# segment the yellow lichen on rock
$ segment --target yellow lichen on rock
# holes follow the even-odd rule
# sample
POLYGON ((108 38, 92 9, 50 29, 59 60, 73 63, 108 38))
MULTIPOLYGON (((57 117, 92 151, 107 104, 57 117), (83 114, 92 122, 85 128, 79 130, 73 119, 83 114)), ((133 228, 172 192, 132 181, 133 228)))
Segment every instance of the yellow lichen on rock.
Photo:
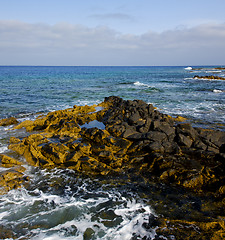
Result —
POLYGON ((13 125, 18 123, 18 120, 14 117, 9 117, 11 118, 0 119, 0 126, 6 126, 13 125))
POLYGON ((225 232, 224 221, 222 220, 213 221, 205 222, 188 221, 182 220, 175 220, 171 219, 161 218, 160 221, 160 226, 156 229, 156 233, 159 235, 166 236, 171 236, 173 235, 175 239, 183 239, 187 240, 198 239, 222 240, 223 240, 225 236, 225 232))
POLYGON ((7 168, 13 167, 13 166, 17 165, 21 165, 22 163, 15 159, 6 155, 2 154, 0 154, 1 166, 7 168))
POLYGON ((178 117, 172 118, 177 122, 183 122, 187 121, 187 118, 180 116, 176 116, 178 117))
POLYGON ((30 127, 34 125, 34 122, 30 120, 26 120, 22 122, 21 123, 14 127, 14 129, 17 129, 26 128, 26 130, 30 128, 30 127))
POLYGON ((7 170, 0 172, 0 194, 4 194, 13 189, 19 188, 26 180, 27 182, 27 178, 25 178, 23 173, 26 169, 25 168, 21 166, 17 166, 7 170))

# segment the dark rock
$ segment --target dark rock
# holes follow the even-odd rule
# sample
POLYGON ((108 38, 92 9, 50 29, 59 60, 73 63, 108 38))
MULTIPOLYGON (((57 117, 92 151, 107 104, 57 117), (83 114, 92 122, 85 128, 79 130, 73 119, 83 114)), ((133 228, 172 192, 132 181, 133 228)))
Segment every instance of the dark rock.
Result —
POLYGON ((225 143, 221 145, 219 149, 220 153, 225 153, 225 143))
POLYGON ((151 119, 149 118, 147 118, 143 126, 139 127, 138 131, 142 133, 145 133, 149 131, 151 123, 151 119))
POLYGON ((87 228, 84 233, 83 235, 83 239, 85 240, 89 240, 93 239, 93 237, 95 233, 95 231, 91 228, 87 228))
POLYGON ((177 142, 180 146, 184 146, 191 147, 192 143, 193 143, 189 136, 186 137, 186 136, 182 134, 178 134, 177 137, 177 142))
POLYGON ((215 160, 221 162, 225 167, 225 153, 219 153, 221 154, 216 154, 215 159, 215 160))
POLYGON ((136 112, 132 114, 128 120, 128 122, 131 126, 132 125, 138 122, 141 118, 139 112, 136 112))
POLYGON ((185 136, 189 136, 192 140, 195 140, 196 136, 197 138, 198 133, 191 125, 190 123, 180 123, 182 124, 178 124, 176 128, 176 130, 177 134, 181 134, 185 136))
POLYGON ((152 214, 150 214, 149 217, 148 222, 143 223, 143 227, 147 229, 149 229, 153 228, 157 226, 159 226, 160 222, 157 218, 157 217, 152 214))
POLYGON ((201 139, 206 145, 210 145, 211 147, 218 148, 223 144, 225 144, 225 132, 220 131, 216 131, 207 129, 203 129, 199 128, 197 130, 201 139))
POLYGON ((164 152, 164 148, 160 142, 153 142, 149 144, 148 147, 149 151, 152 152, 158 152, 163 153, 164 152))
POLYGON ((193 143, 193 147, 197 149, 206 150, 207 149, 207 145, 205 145, 202 141, 198 139, 199 140, 197 140, 193 143))
POLYGON ((148 139, 154 142, 156 141, 158 142, 162 142, 162 141, 167 139, 167 137, 165 133, 156 131, 150 131, 143 136, 145 137, 143 138, 148 139))
POLYGON ((152 104, 149 104, 148 107, 148 114, 150 114, 154 112, 154 108, 152 104))
POLYGON ((137 133, 132 134, 127 137, 127 139, 132 140, 136 140, 134 141, 138 140, 145 139, 145 134, 140 133, 136 132, 137 133))
POLYGON ((150 128, 155 131, 157 131, 164 132, 167 136, 169 139, 169 140, 173 141, 173 140, 175 136, 175 128, 171 126, 168 122, 154 121, 153 121, 150 128))
POLYGON ((128 138, 130 136, 138 133, 135 128, 131 127, 128 128, 127 127, 121 136, 124 138, 128 138))
POLYGON ((166 153, 175 154, 180 152, 180 148, 176 142, 164 141, 162 144, 162 145, 164 148, 164 152, 166 153))

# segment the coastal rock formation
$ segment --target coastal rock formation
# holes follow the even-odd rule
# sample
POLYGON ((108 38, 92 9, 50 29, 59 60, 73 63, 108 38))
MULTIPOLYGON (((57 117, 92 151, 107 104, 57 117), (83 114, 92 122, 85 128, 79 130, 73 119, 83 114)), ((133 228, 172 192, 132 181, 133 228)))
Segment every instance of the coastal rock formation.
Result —
MULTIPOLYGON (((224 224, 222 219, 225 214, 225 132, 192 127, 189 122, 180 122, 168 115, 161 113, 151 105, 139 100, 124 100, 118 97, 107 97, 104 102, 98 105, 81 107, 77 105, 70 109, 52 112, 33 121, 25 121, 14 127, 16 130, 25 127, 31 134, 23 139, 11 138, 9 148, 26 159, 29 164, 43 168, 67 168, 72 169, 84 176, 113 178, 121 175, 129 181, 140 181, 146 184, 154 182, 180 188, 188 192, 211 199, 202 206, 198 206, 203 211, 214 211, 218 208, 217 221, 213 215, 213 222, 208 216, 205 221, 215 225, 209 225, 207 231, 201 222, 178 220, 168 223, 164 218, 161 223, 163 227, 158 230, 159 234, 166 230, 183 223, 190 227, 191 236, 197 232, 189 226, 196 225, 203 233, 202 237, 207 232, 211 237, 216 231, 218 236, 224 236, 224 224)), ((2 174, 1 185, 11 189, 9 182, 15 178, 20 185, 23 175, 17 166, 16 172, 12 177, 8 177, 7 172, 2 174)), ((8 161, 6 156, 2 156, 2 164, 9 164, 20 165, 17 161, 8 161)), ((187 233, 187 229, 180 229, 180 236, 187 233)), ((172 230, 166 232, 171 235, 172 230)))
POLYGON ((200 192, 205 191, 220 193, 220 188, 224 186, 225 142, 225 132, 197 128, 193 128, 190 123, 178 123, 170 116, 159 112, 151 105, 139 100, 129 101, 125 101, 118 97, 108 97, 103 103, 98 106, 88 106, 82 107, 74 106, 74 108, 53 112, 34 121, 26 121, 19 124, 16 128, 26 127, 27 131, 39 131, 38 133, 32 134, 22 140, 18 139, 11 139, 10 149, 25 157, 28 163, 34 166, 38 166, 48 168, 56 167, 73 169, 83 174, 91 175, 124 174, 136 174, 150 180, 154 179, 168 183, 178 185, 191 190, 200 192), (95 127, 90 127, 87 125, 95 121, 94 124, 101 123, 101 128, 95 127), (102 107, 100 111, 96 111, 95 107, 102 107), (148 179, 148 175, 152 176, 148 179))
POLYGON ((200 79, 215 80, 225 80, 225 78, 224 77, 214 76, 213 75, 201 76, 196 75, 195 74, 194 79, 200 79))

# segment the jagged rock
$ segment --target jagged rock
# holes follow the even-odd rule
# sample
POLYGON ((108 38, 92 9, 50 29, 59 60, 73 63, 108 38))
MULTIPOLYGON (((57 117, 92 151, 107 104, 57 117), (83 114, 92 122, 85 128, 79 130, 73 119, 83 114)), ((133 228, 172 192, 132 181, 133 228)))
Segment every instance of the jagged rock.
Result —
POLYGON ((192 140, 194 141, 195 140, 197 135, 198 135, 197 131, 192 127, 190 123, 181 123, 183 124, 178 124, 176 128, 177 135, 178 134, 183 134, 181 135, 187 136, 192 140))
POLYGON ((148 139, 153 142, 162 142, 162 141, 167 139, 167 135, 165 133, 157 131, 150 131, 143 136, 145 137, 143 138, 148 139))
POLYGON ((177 137, 177 141, 179 145, 189 147, 190 148, 193 142, 192 141, 189 136, 186 136, 182 134, 178 134, 177 137))

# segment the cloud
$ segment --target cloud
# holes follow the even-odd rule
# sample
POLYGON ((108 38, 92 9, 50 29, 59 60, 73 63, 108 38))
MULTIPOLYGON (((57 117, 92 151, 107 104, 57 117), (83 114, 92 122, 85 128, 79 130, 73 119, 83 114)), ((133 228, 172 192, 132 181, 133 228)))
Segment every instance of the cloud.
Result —
POLYGON ((225 24, 205 24, 190 28, 185 28, 166 31, 160 33, 149 31, 142 35, 128 34, 123 34, 107 27, 102 27, 90 28, 85 26, 65 23, 59 23, 54 25, 42 24, 32 24, 16 21, 0 21, 0 65, 190 65, 225 64, 225 24))
POLYGON ((89 16, 92 18, 94 18, 98 20, 115 20, 122 21, 120 20, 125 21, 123 20, 128 21, 133 21, 136 19, 132 16, 127 14, 119 13, 110 13, 108 14, 94 14, 89 16))

